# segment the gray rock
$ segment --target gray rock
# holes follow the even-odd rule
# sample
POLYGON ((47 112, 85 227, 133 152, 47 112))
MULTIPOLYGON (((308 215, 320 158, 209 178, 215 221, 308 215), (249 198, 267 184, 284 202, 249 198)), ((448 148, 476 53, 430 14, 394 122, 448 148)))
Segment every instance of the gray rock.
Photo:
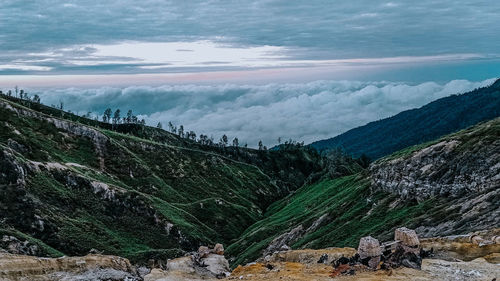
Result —
POLYGON ((401 244, 412 247, 419 246, 420 244, 418 237, 415 231, 407 228, 405 227, 400 227, 402 228, 397 228, 395 231, 395 236, 394 240, 401 241, 401 244))
POLYGON ((382 253, 379 241, 371 236, 367 236, 360 239, 359 245, 358 248, 358 255, 359 253, 361 259, 364 259, 370 257, 376 257, 381 256, 382 253))
POLYGON ((26 240, 22 241, 13 236, 4 235, 0 241, 0 248, 4 249, 5 251, 10 253, 13 254, 28 255, 33 256, 41 255, 41 252, 37 245, 33 244, 26 240))
POLYGON ((209 254, 207 257, 202 260, 202 264, 212 273, 216 276, 224 275, 230 271, 229 264, 228 262, 223 255, 213 254, 209 254))
POLYGON ((279 236, 272 240, 270 244, 268 246, 264 251, 262 256, 264 257, 268 255, 272 254, 277 251, 281 251, 283 250, 285 251, 290 249, 289 245, 304 235, 304 230, 302 225, 299 225, 290 231, 279 236))

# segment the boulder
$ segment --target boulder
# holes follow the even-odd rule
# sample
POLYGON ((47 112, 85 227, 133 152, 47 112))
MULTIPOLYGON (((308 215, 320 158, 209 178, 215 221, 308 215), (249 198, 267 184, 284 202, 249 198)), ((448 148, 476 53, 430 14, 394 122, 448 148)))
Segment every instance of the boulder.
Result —
POLYGON ((190 256, 186 256, 184 257, 178 258, 170 260, 167 263, 167 270, 171 271, 175 271, 187 273, 194 273, 195 271, 195 265, 192 257, 190 256))
POLYGON ((228 261, 226 259, 223 255, 213 254, 209 254, 207 257, 202 260, 202 263, 205 268, 216 276, 222 276, 228 274, 230 270, 228 261))
POLYGON ((218 255, 224 255, 224 248, 222 244, 218 243, 217 243, 214 248, 213 250, 213 254, 214 253, 218 255))
POLYGON ((197 253, 198 253, 198 257, 200 258, 204 258, 205 257, 210 253, 210 249, 206 246, 200 246, 197 253))
POLYGON ((374 257, 381 256, 382 253, 379 241, 371 236, 369 236, 361 238, 358 248, 358 255, 359 253, 361 259, 364 259, 370 257, 374 257))
POLYGON ((418 247, 420 244, 418 237, 415 231, 411 229, 409 229, 405 227, 400 227, 402 228, 397 228, 395 231, 395 238, 393 238, 397 241, 400 241, 402 245, 408 246, 411 247, 418 247))

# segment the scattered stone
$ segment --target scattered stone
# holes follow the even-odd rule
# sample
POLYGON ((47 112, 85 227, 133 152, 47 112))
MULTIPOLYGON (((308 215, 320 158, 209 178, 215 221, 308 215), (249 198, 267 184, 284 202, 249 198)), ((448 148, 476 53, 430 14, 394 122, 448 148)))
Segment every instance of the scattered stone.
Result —
POLYGON ((279 249, 279 251, 287 251, 292 250, 290 249, 292 248, 287 245, 282 245, 279 249))
POLYGON ((328 254, 323 254, 317 262, 318 263, 327 263, 328 259, 328 254))
POLYGON ((354 271, 349 264, 342 264, 336 268, 335 269, 330 275, 330 277, 337 277, 337 276, 346 274, 353 275, 354 273, 354 271))
POLYGON ((433 251, 424 251, 419 247, 420 243, 417 235, 415 231, 404 227, 395 230, 395 241, 386 242, 381 246, 378 240, 370 236, 361 238, 356 255, 350 258, 342 257, 333 262, 334 270, 331 276, 336 276, 342 274, 353 274, 356 268, 369 268, 375 270, 384 269, 390 271, 391 269, 403 266, 408 268, 421 269, 422 257, 431 255, 433 251))
POLYGON ((90 250, 89 249, 89 254, 102 254, 103 252, 93 248, 90 250))

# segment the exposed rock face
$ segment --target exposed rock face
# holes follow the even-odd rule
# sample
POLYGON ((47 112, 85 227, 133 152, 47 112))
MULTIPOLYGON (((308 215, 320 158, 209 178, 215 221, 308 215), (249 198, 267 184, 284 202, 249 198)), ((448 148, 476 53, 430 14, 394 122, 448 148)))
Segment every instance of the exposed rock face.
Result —
MULTIPOLYGON (((411 198, 421 201, 433 196, 439 196, 455 198, 472 194, 479 194, 500 187, 500 138, 480 138, 480 131, 474 131, 467 135, 471 139, 457 138, 450 138, 417 151, 406 157, 401 157, 388 161, 380 161, 370 167, 372 183, 377 187, 389 192, 398 194, 404 198, 411 198)), ((491 126, 499 126, 494 122, 491 126)))
POLYGON ((437 258, 453 261, 457 259, 468 261, 479 258, 488 256, 496 253, 500 253, 500 243, 496 243, 496 238, 500 232, 500 228, 490 230, 475 232, 470 234, 439 237, 421 239, 421 247, 427 250, 434 249, 434 256, 437 258), (479 237, 482 243, 477 243, 479 237))
POLYGON ((416 232, 422 237, 429 237, 455 234, 487 229, 500 224, 500 207, 498 200, 500 193, 500 118, 498 118, 444 138, 438 142, 413 152, 403 153, 380 160, 372 164, 369 169, 373 189, 386 191, 398 195, 404 200, 416 200, 420 202, 430 199, 440 200, 448 202, 443 206, 441 221, 436 223, 431 220, 427 223, 416 228, 416 232))
MULTIPOLYGON (((295 257, 302 256, 320 256, 322 250, 294 250, 286 252, 287 256, 291 258, 290 260, 286 259, 273 260, 267 263, 253 263, 243 266, 238 266, 227 280, 271 281, 280 280, 285 280, 308 281, 312 280, 321 281, 341 280, 372 281, 407 281, 411 280, 428 281, 444 280, 475 281, 490 281, 499 276, 500 272, 498 264, 492 263, 483 258, 478 258, 468 262, 460 261, 448 261, 440 259, 424 259, 420 270, 418 269, 403 267, 387 270, 357 270, 355 275, 344 275, 338 276, 332 279, 332 268, 330 264, 318 263, 315 261, 306 259, 299 261, 295 257)), ((337 258, 350 256, 357 251, 351 248, 346 248, 340 249, 332 248, 328 250, 329 255, 336 256, 337 258)), ((324 253, 327 252, 325 248, 324 253)))
POLYGON ((356 250, 352 248, 327 248, 325 249, 321 249, 315 250, 309 249, 299 250, 295 250, 276 252, 274 254, 270 255, 266 262, 272 263, 285 262, 292 262, 306 264, 322 263, 323 264, 330 264, 334 261, 344 256, 353 256, 356 254, 356 250))
POLYGON ((37 256, 42 254, 38 247, 28 241, 21 241, 15 237, 6 235, 5 235, 1 238, 0 243, 0 249, 4 249, 8 252, 12 254, 29 255, 33 256, 37 256))
POLYGON ((135 269, 127 259, 114 256, 93 255, 89 255, 82 257, 43 258, 29 256, 6 254, 0 253, 0 280, 30 280, 43 281, 82 280, 104 280, 108 281, 115 280, 125 280, 130 281, 139 280, 135 269))
POLYGON ((263 257, 265 257, 275 252, 280 251, 289 250, 290 248, 288 245, 300 238, 304 234, 304 230, 302 225, 299 225, 290 231, 279 236, 272 240, 272 241, 264 251, 263 253, 263 257))
MULTIPOLYGON (((94 142, 96 154, 98 155, 100 163, 99 162, 101 170, 104 170, 104 155, 106 148, 106 144, 109 139, 103 134, 97 130, 93 129, 93 128, 65 120, 46 116, 38 112, 16 107, 12 107, 11 105, 4 101, 0 101, 0 106, 16 113, 38 119, 42 119, 53 124, 56 128, 65 130, 66 131, 77 136, 85 137, 90 138, 94 142)), ((18 148, 22 149, 23 148, 15 144, 13 144, 17 151, 18 148)))

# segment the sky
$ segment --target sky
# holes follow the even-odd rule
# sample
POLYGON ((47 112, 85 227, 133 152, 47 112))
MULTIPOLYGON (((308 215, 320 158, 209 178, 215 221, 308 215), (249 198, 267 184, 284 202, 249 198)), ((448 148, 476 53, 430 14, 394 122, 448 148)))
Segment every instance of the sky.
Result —
POLYGON ((498 26, 500 2, 493 0, 392 1, 370 0, 348 1, 320 0, 286 0, 227 1, 205 0, 176 1, 154 0, 133 1, 129 0, 66 0, 1 0, 0 5, 0 90, 17 85, 42 96, 47 104, 63 101, 75 112, 91 111, 97 114, 107 106, 133 109, 150 123, 173 121, 217 138, 223 131, 252 143, 261 138, 271 145, 279 137, 310 141, 333 136, 350 128, 397 113, 402 110, 420 106, 436 98, 487 84, 500 73, 500 30, 498 26))

